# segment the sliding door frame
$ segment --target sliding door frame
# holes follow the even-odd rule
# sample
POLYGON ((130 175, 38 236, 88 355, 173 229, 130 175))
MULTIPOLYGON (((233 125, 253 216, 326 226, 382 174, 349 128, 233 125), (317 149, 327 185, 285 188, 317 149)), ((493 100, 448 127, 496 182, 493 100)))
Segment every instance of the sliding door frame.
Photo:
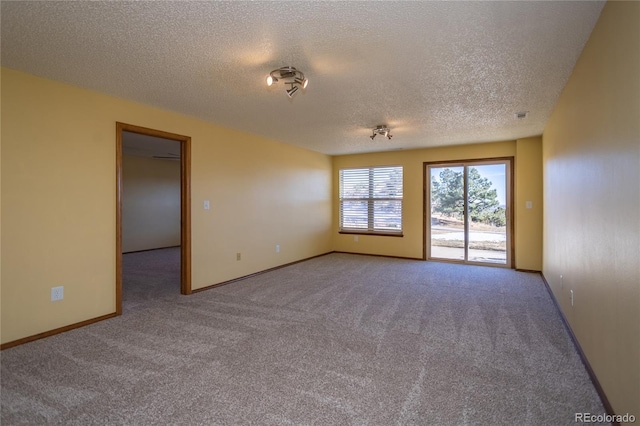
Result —
MULTIPOLYGON (((508 157, 498 157, 455 160, 435 161, 423 163, 423 260, 429 260, 456 263, 502 267, 514 269, 515 265, 514 198, 514 163, 515 159, 512 155, 508 157), (507 252, 507 265, 499 264, 468 261, 468 235, 469 227, 468 220, 465 221, 464 244, 465 255, 462 261, 453 259, 435 258, 429 258, 430 252, 427 245, 431 243, 431 229, 430 225, 431 209, 431 204, 430 177, 428 173, 429 168, 437 165, 456 167, 454 166, 467 166, 471 163, 482 163, 489 164, 501 162, 507 162, 507 191, 506 210, 508 240, 509 244, 506 248, 507 252)), ((466 213, 467 207, 467 185, 464 185, 465 218, 467 217, 466 213)), ((467 168, 465 167, 463 173, 465 173, 464 181, 467 182, 467 168)))
POLYGON ((188 295, 192 293, 191 282, 191 184, 190 180, 191 174, 191 137, 171 133, 123 123, 116 122, 116 280, 115 284, 116 302, 116 315, 122 315, 122 197, 123 165, 122 161, 123 151, 122 141, 124 131, 134 133, 177 141, 180 145, 180 173, 181 237, 181 294, 188 295))

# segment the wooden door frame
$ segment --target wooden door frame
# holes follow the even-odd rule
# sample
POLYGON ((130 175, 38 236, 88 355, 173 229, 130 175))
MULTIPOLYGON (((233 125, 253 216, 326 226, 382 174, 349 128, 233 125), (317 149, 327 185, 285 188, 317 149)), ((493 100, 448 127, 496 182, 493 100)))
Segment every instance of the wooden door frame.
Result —
MULTIPOLYGON (((508 172, 508 187, 507 195, 509 199, 507 206, 508 229, 510 245, 506 248, 509 252, 509 264, 505 265, 464 261, 441 259, 437 259, 437 261, 468 264, 477 264, 483 266, 494 266, 515 269, 515 226, 514 222, 515 216, 515 201, 514 197, 515 193, 515 156, 508 156, 504 157, 497 157, 470 159, 423 162, 423 260, 430 260, 427 256, 427 244, 431 242, 427 240, 427 227, 430 226, 429 220, 430 215, 427 209, 430 208, 430 189, 427 184, 427 171, 429 166, 444 165, 450 164, 455 165, 465 165, 466 163, 483 162, 490 162, 494 161, 498 162, 505 161, 509 161, 508 172)), ((466 242, 465 244, 465 259, 466 257, 466 242)), ((465 201, 467 195, 465 189, 465 201)))
POLYGON ((191 282, 191 199, 190 194, 191 158, 191 137, 171 133, 123 123, 116 121, 116 281, 115 285, 116 299, 116 315, 122 315, 122 194, 123 166, 122 159, 123 155, 122 136, 124 131, 172 140, 180 142, 180 182, 181 193, 180 197, 181 215, 181 294, 188 295, 192 293, 191 282))

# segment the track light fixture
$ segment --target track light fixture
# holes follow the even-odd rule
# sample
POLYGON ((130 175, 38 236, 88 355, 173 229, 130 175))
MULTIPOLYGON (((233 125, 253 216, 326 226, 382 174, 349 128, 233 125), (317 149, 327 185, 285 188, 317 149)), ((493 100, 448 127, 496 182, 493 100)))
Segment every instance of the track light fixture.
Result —
POLYGON ((382 135, 390 140, 393 137, 391 136, 389 127, 386 125, 379 125, 373 129, 372 134, 370 137, 372 140, 378 135, 382 135))
POLYGON ((284 84, 290 85, 290 89, 285 89, 288 96, 290 98, 298 91, 300 87, 305 90, 308 85, 308 80, 302 72, 291 66, 284 67, 271 71, 269 75, 266 79, 267 85, 270 86, 282 79, 284 84))

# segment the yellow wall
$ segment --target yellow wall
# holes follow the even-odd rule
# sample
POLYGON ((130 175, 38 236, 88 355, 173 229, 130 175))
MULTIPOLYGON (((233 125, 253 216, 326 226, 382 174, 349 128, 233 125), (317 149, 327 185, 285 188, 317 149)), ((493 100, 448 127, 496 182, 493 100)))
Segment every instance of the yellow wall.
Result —
POLYGON ((180 162, 142 157, 124 155, 123 159, 122 226, 122 252, 138 251, 164 247, 179 246, 181 242, 180 227, 180 162))
POLYGON ((543 135, 544 201, 544 274, 550 285, 615 411, 640 416, 640 105, 640 2, 608 2, 548 122, 543 135), (571 305, 570 290, 574 290, 574 306, 571 305))
POLYGON ((130 102, 3 68, 1 77, 2 139, 2 249, 2 343, 115 312, 115 125, 118 121, 192 137, 192 285, 195 289, 329 251, 331 247, 331 159, 327 156, 242 132, 220 127, 174 113, 130 102), (50 302, 50 287, 65 286, 64 301, 50 302), (211 210, 206 211, 201 207, 204 200, 211 200, 211 210), (236 261, 236 252, 242 252, 242 261, 236 261), (281 252, 276 255, 275 244, 281 244, 281 252))
POLYGON ((543 231, 542 222, 543 209, 542 180, 542 137, 520 139, 516 141, 516 153, 515 176, 516 186, 515 191, 515 240, 518 248, 515 254, 517 267, 521 269, 542 271, 542 235, 543 231), (531 202, 531 208, 526 208, 527 202, 531 202))
MULTIPOLYGON (((1 310, 2 304, 2 280, 1 265, 0 261, 0 331, 2 328, 2 308, 1 310)), ((2 170, 1 166, 2 162, 1 160, 2 156, 2 130, 1 132, 2 125, 2 121, 0 118, 0 189, 1 187, 1 182, 2 170)), ((0 192, 0 241, 1 243, 2 237, 1 231, 2 225, 1 227, 2 219, 2 215, 1 190, 0 192)), ((2 257, 2 244, 0 243, 0 260, 2 257)), ((2 107, 0 102, 0 117, 2 117, 2 111, 1 113, 2 107)), ((0 80, 0 100, 1 98, 1 78, 0 80)))
MULTIPOLYGON (((516 166, 534 170, 540 167, 540 158, 530 155, 516 156, 520 141, 501 142, 414 150, 402 150, 378 153, 338 156, 333 158, 333 198, 337 199, 339 195, 339 170, 343 168, 388 165, 403 165, 404 192, 403 207, 403 237, 397 237, 366 235, 359 235, 357 243, 352 235, 338 233, 339 225, 339 203, 333 205, 333 248, 337 251, 395 256, 414 258, 423 258, 424 233, 423 182, 423 163, 427 162, 505 157, 516 157, 516 166)), ((516 268, 541 269, 536 262, 540 255, 541 245, 536 241, 540 239, 541 229, 537 228, 539 219, 534 213, 520 218, 520 226, 526 229, 537 229, 538 235, 533 231, 516 240, 516 268), (533 249, 538 244, 538 253, 533 249)), ((533 197, 541 185, 541 181, 537 182, 532 181, 524 182, 515 180, 516 193, 533 197)), ((535 143, 533 139, 525 143, 534 147, 535 143)))

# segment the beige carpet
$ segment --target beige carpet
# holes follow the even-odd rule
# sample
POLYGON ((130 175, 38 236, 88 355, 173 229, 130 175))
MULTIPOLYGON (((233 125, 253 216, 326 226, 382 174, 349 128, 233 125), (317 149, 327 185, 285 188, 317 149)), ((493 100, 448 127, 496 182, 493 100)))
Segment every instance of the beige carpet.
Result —
POLYGON ((339 254, 332 254, 190 296, 162 293, 159 298, 139 300, 120 317, 1 352, 1 424, 289 424, 554 425, 574 425, 574 412, 605 413, 599 399, 551 301, 539 275, 494 268, 339 254))

